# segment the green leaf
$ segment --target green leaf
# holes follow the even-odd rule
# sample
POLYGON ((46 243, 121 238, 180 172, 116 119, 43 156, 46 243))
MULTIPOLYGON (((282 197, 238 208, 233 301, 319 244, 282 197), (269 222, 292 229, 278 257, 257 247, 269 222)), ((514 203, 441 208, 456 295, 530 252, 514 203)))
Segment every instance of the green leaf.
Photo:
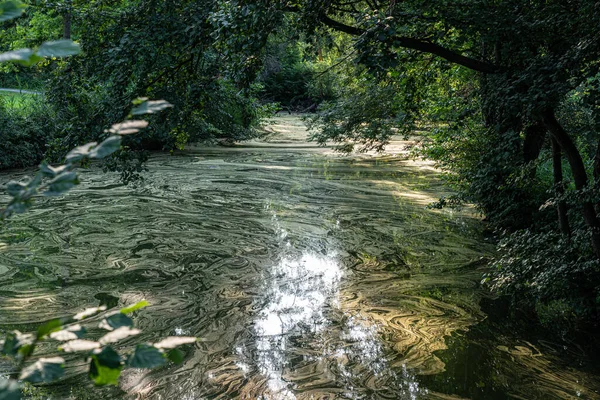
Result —
POLYGON ((101 347, 99 343, 94 341, 84 340, 71 340, 58 348, 63 351, 68 353, 77 352, 85 352, 97 349, 101 347))
POLYGON ((165 364, 166 362, 165 354, 155 347, 150 345, 144 344, 139 344, 136 348, 133 354, 129 358, 127 363, 130 367, 137 368, 153 368, 161 366, 165 364))
POLYGON ((20 49, 18 50, 0 53, 0 62, 9 62, 28 61, 34 53, 34 51, 30 49, 20 49))
POLYGON ((101 322, 99 327, 103 329, 110 330, 116 329, 122 327, 133 327, 133 320, 124 314, 120 312, 116 312, 106 318, 101 322))
POLYGON ((51 339, 59 341, 71 341, 79 339, 83 337, 86 332, 85 328, 78 324, 65 328, 67 329, 52 332, 49 336, 51 339))
POLYGON ((175 364, 180 364, 183 362, 184 358, 184 354, 181 350, 177 349, 171 349, 167 354, 168 359, 175 364))
POLYGON ((26 189, 26 185, 22 183, 14 181, 11 181, 7 184, 6 189, 8 194, 13 197, 21 197, 22 192, 26 189))
POLYGON ((89 373, 90 378, 94 381, 96 385, 118 385, 118 381, 122 368, 121 358, 118 353, 114 351, 111 347, 106 347, 101 350, 96 350, 91 357, 91 361, 89 373))
POLYGON ((157 113, 174 106, 168 102, 164 100, 157 100, 155 101, 147 100, 136 106, 132 111, 132 115, 136 115, 151 114, 157 113))
POLYGON ((53 332, 59 331, 62 327, 63 324, 61 319, 54 319, 39 327, 37 331, 37 338, 40 339, 44 337, 53 332))
POLYGON ((92 142, 77 147, 71 150, 66 156, 66 162, 70 163, 81 160, 89 155, 90 151, 93 147, 97 145, 97 142, 92 142))
POLYGON ((41 57, 65 57, 79 54, 81 51, 79 45, 71 40, 59 40, 57 41, 51 41, 43 43, 36 52, 37 55, 41 57))
POLYGON ((27 6, 24 4, 17 1, 13 1, 9 0, 2 3, 0 3, 0 22, 2 22, 19 17, 27 6))
POLYGON ((141 331, 137 329, 133 329, 127 326, 122 327, 118 328, 113 331, 108 333, 99 339, 100 344, 104 345, 117 342, 126 338, 137 335, 141 333, 141 331))
POLYGON ((0 400, 21 400, 21 393, 20 386, 18 382, 14 380, 0 379, 0 400))
POLYGON ((146 300, 142 300, 142 301, 127 307, 121 309, 120 312, 124 314, 128 314, 138 310, 146 307, 150 305, 149 304, 146 300))
POLYGON ((124 135, 133 134, 139 132, 139 130, 143 129, 147 127, 149 123, 143 120, 132 120, 112 125, 108 131, 113 134, 124 135))
POLYGON ((190 337, 177 336, 173 337, 168 337, 164 339, 159 342, 154 344, 154 346, 160 349, 172 349, 182 345, 187 344, 195 343, 198 339, 194 337, 190 337))
POLYGON ((25 66, 31 66, 44 59, 37 55, 33 50, 26 48, 20 49, 3 53, 0 53, 0 62, 15 62, 25 66))
POLYGON ((54 179, 49 182, 49 186, 48 190, 43 194, 46 196, 58 196, 63 194, 78 184, 79 182, 76 172, 72 171, 68 171, 57 175, 54 179))
POLYGON ((54 357, 52 358, 42 358, 33 364, 23 370, 20 376, 20 379, 31 383, 46 383, 54 381, 58 379, 64 375, 64 359, 60 357, 54 357))
POLYGON ((40 165, 40 170, 44 175, 48 177, 53 178, 57 175, 65 171, 68 167, 67 165, 62 165, 57 167, 53 167, 48 164, 45 162, 40 165))
POLYGON ((13 331, 7 335, 4 341, 3 346, 1 353, 7 356, 15 357, 19 354, 23 356, 24 355, 29 355, 33 350, 33 346, 35 341, 35 337, 31 334, 24 334, 18 331, 13 331))
POLYGON ((89 157, 95 159, 100 159, 105 157, 111 154, 120 149, 121 143, 121 136, 111 136, 105 140, 98 145, 89 153, 89 157))

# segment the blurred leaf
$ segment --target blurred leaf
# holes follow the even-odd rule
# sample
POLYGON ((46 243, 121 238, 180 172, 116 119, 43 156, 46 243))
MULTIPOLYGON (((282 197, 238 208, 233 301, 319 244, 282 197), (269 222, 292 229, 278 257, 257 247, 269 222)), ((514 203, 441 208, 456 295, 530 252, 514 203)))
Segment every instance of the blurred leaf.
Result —
POLYGON ((146 100, 132 110, 132 115, 154 114, 169 108, 174 106, 168 102, 164 100, 155 100, 157 101, 146 100))
POLYGON ((14 181, 10 181, 6 186, 7 193, 11 196, 14 197, 20 197, 22 193, 26 188, 26 185, 22 183, 14 181))
POLYGON ((19 17, 27 6, 23 3, 16 1, 11 0, 0 3, 0 22, 2 22, 19 17))
POLYGON ((60 174, 50 181, 48 190, 43 194, 46 196, 58 196, 63 194, 74 187, 79 183, 78 178, 76 172, 72 171, 68 171, 60 174))
POLYGON ((121 136, 111 136, 92 149, 89 155, 90 158, 99 159, 103 158, 111 154, 120 149, 121 143, 121 136))
POLYGON ((42 358, 33 364, 26 368, 21 372, 20 379, 32 383, 45 383, 55 381, 64 375, 64 359, 60 357, 55 357, 53 358, 42 358))
POLYGON ((139 344, 136 348, 134 353, 130 357, 127 363, 130 367, 137 368, 153 368, 164 365, 166 362, 165 354, 155 347, 149 345, 143 344, 139 344))
POLYGON ((142 301, 127 307, 121 309, 120 312, 124 314, 128 314, 138 310, 146 307, 150 305, 149 304, 146 300, 142 300, 142 301))
POLYGON ((133 327, 133 320, 121 312, 118 312, 111 315, 106 318, 101 322, 99 327, 103 329, 110 330, 116 329, 122 327, 133 327))
POLYGON ((49 337, 54 340, 61 341, 71 341, 79 339, 83 337, 86 331, 81 325, 77 324, 69 327, 63 330, 61 330, 50 333, 49 337))
POLYGON ((168 359, 172 362, 176 364, 180 364, 183 362, 184 358, 184 354, 181 350, 177 349, 171 349, 167 354, 168 359))
POLYGON ((0 400, 21 400, 21 393, 20 386, 18 382, 14 380, 9 380, 0 378, 0 400))
POLYGON ((145 102, 149 100, 149 98, 145 97, 139 97, 135 99, 132 102, 134 106, 138 106, 145 102))
POLYGON ((27 66, 31 66, 44 59, 37 55, 33 50, 26 48, 20 49, 3 53, 0 53, 0 62, 15 62, 22 65, 27 66))
POLYGON ((86 340, 73 340, 66 343, 58 348, 63 351, 68 353, 75 352, 82 352, 89 351, 100 348, 100 343, 94 341, 86 340))
POLYGON ((37 338, 39 339, 44 337, 53 332, 60 330, 62 327, 62 321, 59 319, 54 319, 39 327, 37 331, 37 338))
POLYGON ((124 339, 128 338, 128 337, 137 335, 141 333, 141 331, 137 329, 133 329, 128 326, 124 326, 119 328, 118 328, 113 331, 108 333, 99 339, 100 344, 104 345, 117 342, 124 339))
POLYGON ((70 151, 66 156, 66 161, 70 163, 81 160, 89 155, 91 148, 97 145, 97 142, 91 142, 75 148, 70 151))
POLYGON ((14 357, 18 354, 25 355, 31 352, 35 338, 32 334, 24 334, 18 331, 14 331, 7 334, 3 344, 2 353, 7 356, 14 357))
POLYGON ((118 385, 118 380, 122 369, 121 358, 118 353, 114 351, 111 347, 105 347, 104 349, 96 351, 91 357, 91 361, 89 375, 96 385, 118 385))
POLYGON ((176 336, 174 337, 168 337, 164 339, 159 342, 154 344, 154 346, 160 349, 172 349, 181 345, 195 343, 198 339, 194 337, 182 337, 176 336))
POLYGON ((41 57, 65 57, 79 54, 81 51, 79 45, 71 40, 58 40, 56 41, 51 41, 43 43, 36 52, 37 55, 41 57))
POLYGON ((120 123, 112 125, 109 132, 114 134, 125 135, 131 134, 139 132, 139 130, 143 129, 147 127, 149 123, 143 120, 130 120, 132 121, 127 121, 120 123))
POLYGON ((97 307, 89 308, 77 314, 72 318, 75 320, 82 320, 86 318, 94 315, 98 313, 106 310, 106 306, 101 306, 97 307))
POLYGON ((29 49, 18 49, 20 50, 11 51, 3 53, 0 53, 0 62, 20 62, 18 61, 24 62, 28 61, 34 54, 33 50, 29 49))
POLYGON ((52 178, 64 171, 69 167, 66 165, 62 165, 57 167, 53 167, 48 164, 45 162, 40 165, 40 171, 46 176, 52 178))

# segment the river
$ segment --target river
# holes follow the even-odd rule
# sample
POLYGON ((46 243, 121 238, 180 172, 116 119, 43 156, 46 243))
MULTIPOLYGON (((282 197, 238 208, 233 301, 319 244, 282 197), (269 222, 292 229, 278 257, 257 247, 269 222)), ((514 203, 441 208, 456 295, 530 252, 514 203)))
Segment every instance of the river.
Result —
MULTIPOLYGON (((95 399, 393 399, 599 399, 600 379, 593 361, 578 348, 526 336, 493 314, 495 305, 479 282, 495 246, 484 238, 483 224, 472 211, 432 210, 425 207, 446 192, 432 164, 410 159, 402 141, 393 142, 387 154, 342 156, 307 143, 297 117, 280 117, 271 128, 274 132, 268 140, 229 147, 194 148, 175 155, 154 155, 142 185, 121 186, 116 176, 92 168, 81 172, 82 185, 62 198, 43 200, 27 213, 13 218, 0 235, 0 329, 33 329, 42 321, 71 314, 104 301, 114 308, 147 299, 152 305, 134 316, 143 335, 122 345, 173 335, 194 335, 201 339, 196 345, 185 347, 185 362, 155 370, 125 370, 118 388, 90 389, 83 359, 70 365, 66 379, 47 388, 54 398, 95 399)), ((23 172, 2 174, 2 181, 21 176, 23 172)))

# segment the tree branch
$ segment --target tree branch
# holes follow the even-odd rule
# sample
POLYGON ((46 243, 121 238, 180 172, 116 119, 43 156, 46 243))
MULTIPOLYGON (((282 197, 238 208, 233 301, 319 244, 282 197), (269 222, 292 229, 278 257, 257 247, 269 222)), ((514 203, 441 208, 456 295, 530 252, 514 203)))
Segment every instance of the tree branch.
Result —
MULTIPOLYGON (((399 36, 392 37, 398 42, 401 47, 435 55, 445 59, 453 63, 458 64, 475 71, 492 74, 500 72, 501 68, 496 65, 465 56, 443 47, 434 43, 412 38, 399 36)), ((367 32, 366 30, 344 24, 325 15, 321 15, 320 20, 322 23, 333 29, 355 36, 360 36, 367 32)))

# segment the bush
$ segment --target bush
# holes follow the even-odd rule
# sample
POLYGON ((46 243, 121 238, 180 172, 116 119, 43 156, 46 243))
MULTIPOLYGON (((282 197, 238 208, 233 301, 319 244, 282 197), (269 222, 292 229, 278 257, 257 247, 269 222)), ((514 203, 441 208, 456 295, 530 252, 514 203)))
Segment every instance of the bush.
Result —
POLYGON ((26 110, 17 108, 8 107, 0 101, 0 169, 20 168, 32 166, 40 162, 44 157, 46 146, 56 135, 56 117, 51 108, 44 103, 42 97, 28 101, 26 110))
POLYGON ((515 306, 534 312, 544 326, 564 336, 580 329, 589 329, 598 326, 600 314, 600 262, 594 258, 589 243, 589 231, 582 229, 576 229, 571 239, 557 232, 548 232, 536 233, 529 230, 522 230, 507 235, 500 243, 501 255, 491 264, 492 270, 485 276, 485 280, 497 292, 510 296, 515 306))

